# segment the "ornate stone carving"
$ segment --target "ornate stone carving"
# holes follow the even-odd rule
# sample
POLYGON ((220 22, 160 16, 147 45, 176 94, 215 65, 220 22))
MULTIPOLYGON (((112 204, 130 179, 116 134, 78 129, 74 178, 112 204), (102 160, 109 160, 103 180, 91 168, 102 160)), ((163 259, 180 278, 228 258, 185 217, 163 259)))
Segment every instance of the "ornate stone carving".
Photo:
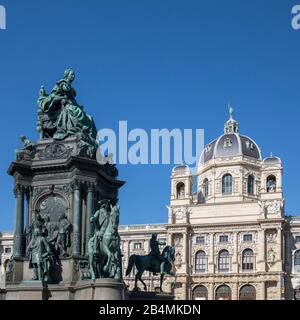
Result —
POLYGON ((20 184, 16 184, 14 187, 14 190, 13 191, 15 196, 17 196, 19 194, 25 193, 26 189, 26 187, 20 184))
POLYGON ((66 212, 67 206, 66 202, 60 197, 54 196, 50 196, 41 202, 40 207, 40 212, 42 216, 49 215, 51 219, 51 221, 55 222, 59 222, 59 217, 66 212))
POLYGON ((55 142, 45 147, 45 149, 39 151, 38 154, 38 158, 41 160, 46 160, 61 159, 68 158, 71 154, 73 150, 74 149, 61 143, 57 143, 55 142))
POLYGON ((36 145, 27 138, 26 136, 22 135, 20 138, 20 139, 23 144, 23 148, 20 150, 16 150, 16 161, 29 160, 29 161, 33 159, 35 157, 36 151, 36 145))
POLYGON ((67 196, 69 196, 72 190, 71 185, 69 184, 64 184, 66 185, 55 186, 55 191, 60 192, 66 195, 67 196))
POLYGON ((266 201, 265 205, 266 207, 266 212, 269 214, 276 214, 281 212, 282 204, 281 206, 281 201, 277 200, 272 200, 274 201, 266 201))
POLYGON ((91 143, 89 135, 89 129, 86 127, 84 127, 81 132, 77 134, 77 141, 76 150, 77 150, 75 155, 77 156, 89 158, 95 158, 96 153, 97 149, 95 145, 91 143))
POLYGON ((49 187, 48 186, 45 186, 41 187, 34 187, 33 190, 33 195, 32 193, 33 199, 37 197, 41 194, 47 191, 49 191, 49 187))
POLYGON ((186 208, 182 207, 177 210, 176 210, 174 214, 177 219, 183 219, 187 217, 188 215, 192 213, 192 209, 190 208, 186 208))
POLYGON ((182 236, 177 234, 177 235, 174 236, 174 243, 176 247, 182 246, 182 236))
POLYGON ((174 263, 177 268, 180 268, 182 265, 183 259, 182 261, 182 256, 180 252, 178 252, 175 257, 175 263, 174 263))
POLYGON ((277 231, 273 230, 275 231, 272 231, 268 232, 266 238, 268 243, 276 243, 277 241, 277 231))
POLYGON ((273 249, 270 249, 267 254, 267 260, 268 264, 272 264, 271 265, 275 263, 276 259, 276 257, 275 253, 273 249))

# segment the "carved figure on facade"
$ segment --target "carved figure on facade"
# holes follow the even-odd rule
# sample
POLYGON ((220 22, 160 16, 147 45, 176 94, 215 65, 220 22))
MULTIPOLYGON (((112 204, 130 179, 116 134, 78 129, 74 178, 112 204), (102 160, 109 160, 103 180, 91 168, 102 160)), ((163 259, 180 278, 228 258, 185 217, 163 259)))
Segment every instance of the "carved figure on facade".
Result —
POLYGON ((275 231, 271 231, 273 232, 269 232, 266 237, 268 243, 276 243, 277 239, 277 232, 275 231))
POLYGON ((272 214, 281 213, 282 205, 281 201, 275 200, 271 201, 267 201, 265 205, 266 207, 267 212, 268 214, 272 214))
POLYGON ((274 264, 276 259, 276 256, 274 251, 272 250, 274 249, 272 249, 268 251, 267 256, 267 262, 270 264, 274 264))
POLYGON ((182 246, 182 237, 180 235, 176 235, 174 239, 175 246, 182 246))
POLYGON ((175 266, 178 268, 180 268, 182 264, 182 262, 183 262, 181 253, 177 253, 176 255, 175 262, 175 266))

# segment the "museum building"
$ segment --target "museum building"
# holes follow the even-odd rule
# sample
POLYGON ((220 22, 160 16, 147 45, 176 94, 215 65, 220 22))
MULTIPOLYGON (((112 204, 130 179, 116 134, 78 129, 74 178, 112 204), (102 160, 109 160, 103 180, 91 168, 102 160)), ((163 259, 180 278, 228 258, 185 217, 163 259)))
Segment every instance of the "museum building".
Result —
MULTIPOLYGON (((239 125, 231 112, 229 120, 224 124, 224 133, 205 147, 199 162, 197 175, 193 176, 188 166, 184 165, 175 167, 172 172, 170 201, 167 224, 151 225, 121 226, 120 231, 124 256, 124 265, 126 265, 129 257, 132 253, 143 254, 149 252, 149 240, 153 231, 168 243, 176 246, 175 268, 177 273, 177 284, 174 292, 176 299, 243 300, 276 300, 297 298, 300 285, 300 219, 296 217, 285 218, 282 178, 282 162, 278 157, 272 156, 263 159, 260 148, 255 141, 239 132, 239 125), (195 183, 198 192, 193 192, 195 183)), ((148 275, 148 289, 155 289, 158 280, 148 275)), ((133 288, 133 277, 125 279, 133 288)), ((166 290, 171 290, 170 284, 166 290)))
MULTIPOLYGON (((125 273, 129 258, 133 254, 143 255, 150 253, 149 242, 152 234, 157 233, 159 239, 176 246, 176 257, 174 265, 177 276, 175 289, 171 285, 173 278, 169 277, 164 286, 165 291, 174 293, 175 299, 186 300, 263 300, 300 299, 300 218, 285 216, 282 177, 282 164, 281 159, 272 155, 263 160, 260 149, 255 140, 239 133, 239 126, 231 111, 229 120, 224 124, 224 133, 205 147, 200 159, 196 177, 186 165, 177 166, 172 170, 170 202, 168 209, 168 222, 164 224, 119 226, 123 256, 123 265, 124 279, 130 290, 134 287, 135 267, 127 278, 125 273)), ((13 233, 1 233, 0 238, 1 270, 3 274, 13 247, 13 233)), ((150 292, 159 288, 159 277, 144 273, 144 279, 150 292)))

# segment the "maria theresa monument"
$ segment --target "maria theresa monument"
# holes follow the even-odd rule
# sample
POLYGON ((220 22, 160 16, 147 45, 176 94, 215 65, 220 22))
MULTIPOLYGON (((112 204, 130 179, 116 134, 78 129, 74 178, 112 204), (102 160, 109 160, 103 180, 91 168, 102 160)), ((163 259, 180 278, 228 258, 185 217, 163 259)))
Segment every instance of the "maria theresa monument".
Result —
POLYGON ((22 149, 16 151, 16 159, 10 166, 8 172, 14 179, 14 191, 16 202, 13 254, 7 265, 6 276, 6 299, 99 299, 124 299, 124 284, 122 274, 122 262, 118 230, 119 220, 118 190, 125 183, 117 179, 118 171, 114 164, 107 163, 99 164, 96 160, 97 143, 96 138, 97 132, 94 120, 76 100, 76 92, 72 85, 76 75, 72 69, 66 69, 63 80, 59 80, 49 94, 41 87, 38 102, 38 122, 37 127, 41 138, 36 142, 32 142, 25 136, 20 137, 23 144, 22 149))
POLYGON ((284 198, 283 167, 281 159, 272 155, 264 158, 258 144, 251 138, 241 133, 239 123, 235 118, 233 108, 229 108, 229 118, 224 125, 224 132, 205 146, 199 161, 196 174, 185 164, 174 167, 171 174, 170 200, 165 224, 119 226, 120 209, 117 192, 125 183, 118 179, 118 171, 115 165, 108 162, 98 163, 96 159, 97 142, 95 121, 76 100, 76 92, 72 85, 75 75, 73 69, 67 69, 62 80, 58 81, 50 93, 41 86, 38 102, 37 127, 41 139, 34 143, 25 136, 21 136, 22 148, 16 151, 16 157, 7 171, 14 178, 14 192, 16 203, 14 232, 0 232, 0 281, 0 299, 42 299, 79 300, 83 299, 108 300, 136 299, 219 300, 261 300, 300 299, 300 218, 286 215, 284 198))

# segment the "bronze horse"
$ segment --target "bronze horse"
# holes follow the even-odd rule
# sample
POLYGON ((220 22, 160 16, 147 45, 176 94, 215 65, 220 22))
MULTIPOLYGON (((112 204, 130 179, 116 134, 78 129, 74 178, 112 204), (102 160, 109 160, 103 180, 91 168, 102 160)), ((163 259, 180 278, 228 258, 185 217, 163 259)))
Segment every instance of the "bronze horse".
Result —
POLYGON ((160 292, 163 292, 162 286, 165 274, 175 277, 173 284, 174 286, 176 283, 176 273, 172 271, 173 263, 175 259, 175 246, 166 246, 163 251, 161 255, 161 260, 153 256, 149 255, 141 256, 137 255, 133 255, 130 257, 128 267, 126 271, 126 277, 130 274, 134 266, 137 268, 137 272, 135 276, 135 290, 139 290, 137 284, 138 280, 143 284, 145 292, 148 288, 142 279, 143 272, 147 271, 151 272, 155 274, 160 274, 160 292), (163 272, 161 272, 161 264, 164 260, 163 272))

